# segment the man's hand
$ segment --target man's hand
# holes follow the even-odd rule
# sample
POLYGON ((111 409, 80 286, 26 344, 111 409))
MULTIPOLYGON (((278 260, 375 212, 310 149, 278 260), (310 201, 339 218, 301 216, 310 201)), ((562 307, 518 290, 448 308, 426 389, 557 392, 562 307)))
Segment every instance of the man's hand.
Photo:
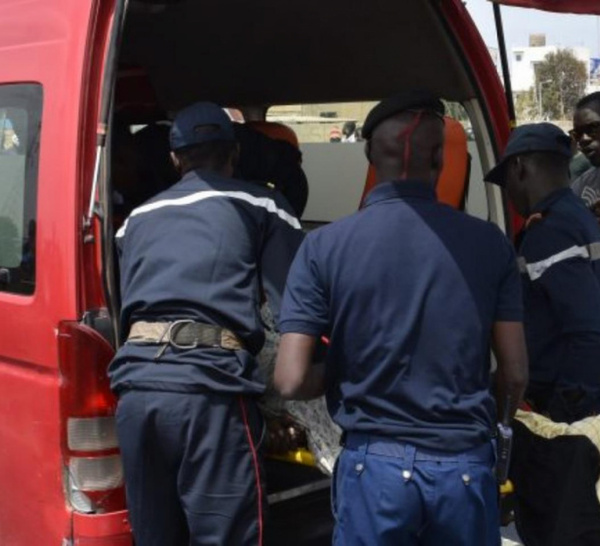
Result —
POLYGON ((307 447, 307 440, 305 432, 295 424, 293 420, 287 417, 267 421, 267 443, 266 448, 268 453, 275 454, 284 454, 290 451, 296 450, 302 447, 307 447))
POLYGON ((293 333, 284 333, 281 338, 274 375, 274 386, 284 399, 308 400, 320 396, 324 393, 324 365, 312 363, 317 341, 315 337, 303 334, 293 333))

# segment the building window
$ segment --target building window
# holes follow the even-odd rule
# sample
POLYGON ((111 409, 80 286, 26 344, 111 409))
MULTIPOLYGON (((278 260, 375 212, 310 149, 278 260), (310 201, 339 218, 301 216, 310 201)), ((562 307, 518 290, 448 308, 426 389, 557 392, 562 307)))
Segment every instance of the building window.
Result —
POLYGON ((39 84, 11 84, 0 85, 0 291, 24 294, 33 294, 35 287, 36 229, 38 168, 43 90, 39 84))
POLYGON ((522 61, 523 55, 523 53, 521 52, 516 52, 515 54, 515 58, 516 62, 518 62, 522 61))

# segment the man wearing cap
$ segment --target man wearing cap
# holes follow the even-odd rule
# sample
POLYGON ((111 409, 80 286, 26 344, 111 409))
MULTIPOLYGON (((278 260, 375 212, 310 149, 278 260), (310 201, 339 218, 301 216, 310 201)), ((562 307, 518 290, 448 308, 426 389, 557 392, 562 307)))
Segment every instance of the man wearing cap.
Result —
POLYGON ((334 544, 499 546, 500 542, 497 496, 492 439, 496 429, 496 406, 490 391, 490 344, 492 340, 498 360, 498 398, 511 417, 524 389, 527 374, 519 274, 512 246, 497 227, 436 202, 435 187, 442 165, 444 125, 442 101, 426 93, 410 91, 383 101, 371 111, 364 125, 367 156, 375 168, 377 185, 368 195, 362 211, 311 233, 303 242, 289 273, 279 325, 283 334, 275 374, 275 384, 287 398, 311 398, 325 391, 331 415, 344 432, 344 448, 338 460, 332 490, 336 526, 334 544), (312 364, 314 347, 322 334, 331 338, 325 364, 312 364))
POLYGON ((526 336, 530 362, 530 383, 527 395, 539 411, 546 412, 556 421, 572 422, 600 411, 600 229, 584 202, 569 189, 569 162, 571 155, 570 139, 559 127, 548 123, 519 126, 511 135, 502 160, 487 176, 486 180, 503 186, 518 213, 528 220, 521 236, 518 251, 524 290, 526 336))
POLYGON ((197 103, 177 113, 170 135, 173 160, 182 177, 176 184, 133 211, 115 237, 120 256, 122 304, 121 321, 123 344, 109 368, 112 387, 119 397, 117 427, 124 468, 129 509, 136 546, 179 546, 185 544, 262 545, 264 496, 261 487, 259 447, 263 427, 255 400, 265 390, 254 359, 265 339, 259 311, 264 293, 276 317, 288 269, 302 237, 300 225, 286 201, 278 193, 258 185, 231 178, 238 154, 232 123, 222 109, 211 103, 197 103))

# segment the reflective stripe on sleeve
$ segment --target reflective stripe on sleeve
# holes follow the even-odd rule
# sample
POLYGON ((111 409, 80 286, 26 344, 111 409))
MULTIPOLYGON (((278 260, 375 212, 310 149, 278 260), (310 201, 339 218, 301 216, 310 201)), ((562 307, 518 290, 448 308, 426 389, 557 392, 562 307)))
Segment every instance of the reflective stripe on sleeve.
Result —
POLYGON ((237 199, 244 201, 254 206, 264 208, 270 213, 275 214, 282 220, 295 229, 301 229, 301 225, 297 218, 277 206, 274 200, 266 197, 257 197, 248 193, 235 191, 214 191, 202 191, 174 199, 167 199, 143 205, 133 210, 128 218, 117 232, 115 236, 119 238, 124 236, 126 231, 129 219, 139 215, 170 206, 182 206, 191 205, 210 198, 223 197, 237 199))
POLYGON ((549 268, 558 263, 573 258, 582 258, 594 261, 600 259, 600 242, 596 242, 589 245, 583 246, 574 246, 564 250, 543 260, 532 263, 527 263, 524 257, 518 257, 518 263, 521 273, 528 275, 532 281, 539 279, 549 268))

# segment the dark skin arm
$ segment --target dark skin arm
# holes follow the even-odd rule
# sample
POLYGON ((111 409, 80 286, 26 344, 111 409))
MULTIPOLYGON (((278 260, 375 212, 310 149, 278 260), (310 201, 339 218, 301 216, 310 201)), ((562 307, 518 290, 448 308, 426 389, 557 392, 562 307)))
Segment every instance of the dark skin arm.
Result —
POLYGON ((274 386, 284 399, 305 400, 316 398, 324 394, 324 364, 313 364, 315 350, 317 343, 317 338, 309 335, 294 333, 284 333, 282 337, 278 352, 274 375, 274 386))
POLYGON ((510 400, 508 410, 509 421, 513 419, 516 411, 521 403, 528 381, 528 361, 523 324, 519 322, 497 322, 493 324, 492 337, 492 347, 497 360, 498 367, 497 372, 497 394, 498 418, 503 419, 506 402, 510 400))

